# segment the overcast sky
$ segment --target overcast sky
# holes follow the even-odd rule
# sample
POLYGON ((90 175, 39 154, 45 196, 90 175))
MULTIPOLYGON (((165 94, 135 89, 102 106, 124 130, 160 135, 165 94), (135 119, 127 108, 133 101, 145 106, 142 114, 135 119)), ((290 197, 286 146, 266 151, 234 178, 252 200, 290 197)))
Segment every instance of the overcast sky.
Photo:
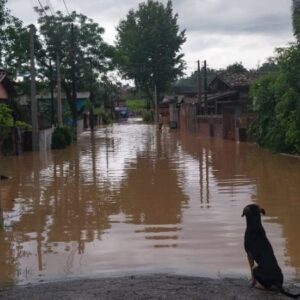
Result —
MULTIPOLYGON (((258 63, 264 62, 267 57, 272 56, 276 47, 286 46, 289 42, 293 41, 291 19, 291 0, 286 0, 173 0, 174 11, 179 14, 179 24, 181 29, 186 29, 187 40, 182 50, 185 54, 185 58, 188 65, 187 74, 196 69, 196 61, 206 59, 209 66, 215 68, 223 68, 235 62, 241 62, 248 68, 256 67, 258 63)), ((125 17, 130 8, 136 9, 141 1, 133 0, 65 0, 69 11, 75 10, 88 16, 105 28, 104 39, 110 43, 114 42, 116 33, 115 29, 121 19, 125 17)), ((38 0, 8 0, 8 6, 14 15, 23 20, 25 24, 36 22, 37 17, 32 8, 38 5, 38 0)), ((50 2, 55 10, 66 11, 62 0, 40 0, 41 3, 46 4, 50 2)), ((168 0, 162 0, 164 4, 168 0)))

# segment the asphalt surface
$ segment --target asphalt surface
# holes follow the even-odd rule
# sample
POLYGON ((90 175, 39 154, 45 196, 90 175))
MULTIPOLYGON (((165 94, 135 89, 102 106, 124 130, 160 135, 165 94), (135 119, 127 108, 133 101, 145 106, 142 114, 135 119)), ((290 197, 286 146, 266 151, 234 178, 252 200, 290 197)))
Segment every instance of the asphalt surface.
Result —
MULTIPOLYGON (((167 275, 151 275, 146 276, 134 276, 94 279, 84 279, 69 281, 44 283, 35 285, 15 286, 0 290, 0 299, 11 300, 9 299, 48 300, 52 299, 59 300, 69 300, 112 299, 134 299, 168 299, 172 300, 187 299, 223 299, 264 299, 269 300, 289 299, 273 291, 265 291, 250 287, 249 281, 245 279, 235 279, 225 278, 215 279, 195 277, 190 277, 167 275)), ((295 293, 300 293, 300 286, 287 285, 288 290, 295 293)))

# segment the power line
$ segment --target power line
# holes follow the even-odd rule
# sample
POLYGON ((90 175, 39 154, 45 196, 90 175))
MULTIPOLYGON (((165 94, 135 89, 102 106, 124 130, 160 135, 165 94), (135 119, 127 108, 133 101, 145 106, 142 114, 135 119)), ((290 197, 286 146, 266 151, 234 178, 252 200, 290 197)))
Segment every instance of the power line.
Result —
POLYGON ((47 17, 47 14, 45 9, 40 0, 37 0, 42 10, 47 17))
POLYGON ((70 13, 66 4, 65 0, 63 0, 64 5, 67 13, 70 15, 70 13))
POLYGON ((46 3, 49 8, 50 11, 53 17, 54 11, 52 4, 50 0, 46 0, 46 3))

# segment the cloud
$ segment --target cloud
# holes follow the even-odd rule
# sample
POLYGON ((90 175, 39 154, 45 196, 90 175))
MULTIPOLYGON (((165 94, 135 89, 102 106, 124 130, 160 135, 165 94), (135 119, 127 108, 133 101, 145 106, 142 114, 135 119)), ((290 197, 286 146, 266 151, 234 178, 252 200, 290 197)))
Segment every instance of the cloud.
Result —
MULTIPOLYGON (((262 61, 267 57, 272 55, 276 47, 285 45, 292 40, 291 1, 283 0, 254 0, 250 1, 240 0, 173 0, 174 12, 178 13, 178 21, 181 29, 186 29, 187 41, 183 48, 189 67, 193 67, 190 62, 202 58, 210 59, 215 67, 223 67, 235 61, 241 61, 248 67, 254 67, 258 61, 262 61)), ((142 1, 134 0, 89 0, 85 1, 79 0, 65 0, 70 11, 75 10, 84 14, 100 24, 106 31, 104 35, 105 40, 110 43, 114 42, 116 33, 115 29, 121 19, 126 17, 129 9, 136 9, 142 1)), ((37 16, 29 5, 24 5, 24 0, 9 0, 8 5, 16 16, 28 23, 36 21, 37 16)), ((65 10, 62 0, 50 0, 56 10, 65 10)), ((31 0, 32 4, 38 5, 38 0, 31 0)), ((46 0, 40 0, 46 4, 46 0)), ((163 0, 164 4, 168 0, 163 0)))
POLYGON ((246 36, 241 34, 232 36, 233 35, 215 34, 205 34, 200 36, 195 31, 189 35, 187 42, 184 47, 184 52, 189 54, 187 58, 189 67, 187 71, 189 73, 196 70, 196 62, 198 59, 202 61, 206 59, 210 68, 223 68, 235 62, 241 62, 248 68, 254 68, 258 63, 262 63, 267 58, 273 55, 275 50, 274 44, 278 46, 283 46, 286 44, 281 44, 281 38, 275 39, 275 40, 271 37, 258 36, 254 35, 246 36))

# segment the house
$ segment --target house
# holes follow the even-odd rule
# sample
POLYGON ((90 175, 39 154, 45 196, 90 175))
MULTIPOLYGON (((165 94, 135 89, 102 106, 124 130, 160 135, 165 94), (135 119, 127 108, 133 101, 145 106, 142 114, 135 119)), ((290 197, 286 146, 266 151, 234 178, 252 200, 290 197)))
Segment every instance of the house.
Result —
POLYGON ((176 127, 200 133, 200 135, 211 136, 238 141, 247 141, 247 129, 254 116, 249 112, 249 108, 252 104, 252 100, 249 94, 251 84, 258 78, 258 74, 253 72, 234 73, 230 72, 221 72, 214 77, 208 85, 206 90, 204 91, 202 86, 201 96, 198 100, 198 88, 195 86, 178 86, 174 88, 174 96, 164 96, 163 103, 169 103, 169 115, 170 125, 172 122, 176 123, 176 127))
POLYGON ((250 86, 253 82, 258 77, 257 73, 252 72, 238 73, 232 73, 224 72, 219 74, 209 83, 208 88, 208 97, 207 101, 208 109, 208 113, 221 114, 230 107, 235 109, 237 114, 247 112, 250 99, 249 94, 249 90, 250 86))
POLYGON ((0 103, 9 103, 15 95, 15 93, 14 82, 8 78, 8 74, 5 70, 1 69, 0 70, 0 103))
POLYGON ((182 125, 187 122, 182 121, 182 116, 179 114, 186 116, 184 112, 185 112, 185 108, 198 103, 198 88, 195 86, 174 86, 173 90, 174 94, 165 96, 162 101, 159 105, 159 113, 161 113, 163 117, 164 123, 169 123, 171 128, 179 128, 180 124, 182 125))
POLYGON ((258 77, 257 73, 251 72, 237 73, 223 72, 216 75, 214 79, 209 83, 206 95, 202 96, 202 107, 201 114, 198 118, 198 129, 201 134, 208 136, 215 136, 236 141, 247 141, 247 129, 253 116, 249 113, 249 108, 252 104, 252 100, 249 93, 251 83, 258 77))
POLYGON ((174 86, 174 94, 177 98, 178 103, 182 103, 193 104, 198 102, 198 90, 197 86, 174 86))

